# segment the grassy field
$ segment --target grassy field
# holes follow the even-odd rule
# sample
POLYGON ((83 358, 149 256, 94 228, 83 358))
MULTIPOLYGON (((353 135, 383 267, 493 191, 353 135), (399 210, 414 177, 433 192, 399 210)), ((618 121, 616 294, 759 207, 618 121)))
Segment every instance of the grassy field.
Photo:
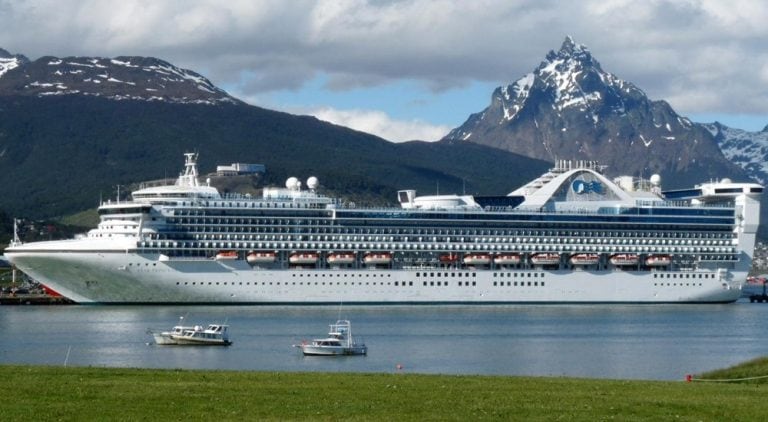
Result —
POLYGON ((497 419, 532 420, 764 420, 766 415, 759 405, 768 388, 766 379, 730 383, 698 381, 703 378, 728 378, 768 374, 768 360, 762 359, 728 370, 696 377, 693 382, 626 381, 555 378, 397 374, 349 374, 120 369, 29 366, 0 366, 0 387, 6 396, 0 407, 0 421, 30 420, 213 420, 460 420, 497 419))

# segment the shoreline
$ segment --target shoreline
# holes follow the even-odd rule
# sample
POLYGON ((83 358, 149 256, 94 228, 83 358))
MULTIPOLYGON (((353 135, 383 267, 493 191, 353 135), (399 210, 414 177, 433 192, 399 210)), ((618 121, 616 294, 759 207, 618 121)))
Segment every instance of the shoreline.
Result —
POLYGON ((7 305, 11 306, 16 305, 64 305, 75 304, 70 300, 61 296, 56 297, 47 295, 22 294, 24 295, 0 295, 0 305, 7 305))

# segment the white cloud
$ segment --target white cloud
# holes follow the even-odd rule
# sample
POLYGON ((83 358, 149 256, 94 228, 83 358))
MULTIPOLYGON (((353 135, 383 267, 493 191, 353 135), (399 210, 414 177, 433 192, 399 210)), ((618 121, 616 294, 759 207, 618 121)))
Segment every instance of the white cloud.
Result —
POLYGON ((553 0, 477 0, 464 2, 448 0, 229 0, 225 2, 213 0, 0 0, 0 47, 35 58, 44 55, 135 55, 156 56, 202 73, 218 85, 228 84, 249 95, 287 89, 299 89, 319 74, 328 75, 327 90, 352 90, 365 86, 386 85, 397 80, 413 80, 438 91, 477 81, 508 84, 533 69, 550 49, 558 49, 566 34, 587 45, 605 69, 637 85, 655 99, 668 99, 681 113, 710 112, 764 113, 768 98, 764 70, 768 64, 768 24, 768 2, 761 0, 590 0, 565 2, 553 0), (709 93, 706 101, 700 101, 703 90, 709 93))
POLYGON ((433 125, 419 120, 412 120, 404 121, 394 119, 383 112, 372 110, 338 110, 331 108, 321 108, 307 111, 306 114, 312 115, 322 120, 372 134, 393 142, 403 142, 412 140, 435 141, 446 135, 451 128, 446 126, 433 125))

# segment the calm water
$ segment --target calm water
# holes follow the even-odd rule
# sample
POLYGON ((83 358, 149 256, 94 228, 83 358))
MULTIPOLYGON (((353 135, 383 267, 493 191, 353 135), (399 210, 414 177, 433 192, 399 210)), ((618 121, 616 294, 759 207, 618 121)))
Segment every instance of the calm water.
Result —
POLYGON ((326 334, 328 327, 340 314, 338 307, 239 307, 9 306, 0 306, 0 364, 31 364, 120 367, 256 370, 262 371, 397 372, 425 373, 560 376, 636 379, 682 380, 685 375, 724 367, 768 354, 768 304, 739 303, 726 305, 511 306, 415 306, 377 307, 343 306, 340 316, 352 320, 353 332, 363 337, 370 350, 367 356, 331 358, 302 356, 293 344, 326 334), (188 323, 203 324, 226 321, 231 327, 232 347, 161 347, 152 344, 147 328, 168 329, 184 314, 188 323))

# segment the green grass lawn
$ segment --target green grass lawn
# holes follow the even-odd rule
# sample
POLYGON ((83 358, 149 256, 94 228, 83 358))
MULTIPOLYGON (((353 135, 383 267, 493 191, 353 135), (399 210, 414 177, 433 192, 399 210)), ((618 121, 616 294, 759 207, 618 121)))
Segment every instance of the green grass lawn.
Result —
MULTIPOLYGON (((693 381, 638 381, 492 376, 450 376, 446 375, 306 373, 90 368, 33 366, 0 366, 0 384, 5 398, 0 406, 0 420, 212 420, 472 420, 482 419, 549 420, 764 420, 766 415, 759 404, 767 389, 766 379, 733 383, 693 381)), ((741 367, 695 377, 728 377, 748 371, 752 376, 768 374, 768 359, 748 363, 748 370, 741 367)))

